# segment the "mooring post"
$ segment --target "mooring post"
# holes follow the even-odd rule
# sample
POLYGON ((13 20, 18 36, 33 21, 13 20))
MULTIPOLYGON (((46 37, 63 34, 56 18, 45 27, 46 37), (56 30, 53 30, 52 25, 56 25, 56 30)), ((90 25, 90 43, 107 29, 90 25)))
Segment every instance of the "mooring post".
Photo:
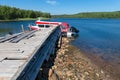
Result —
POLYGON ((21 25, 22 32, 25 32, 24 29, 23 25, 21 25))
POLYGON ((32 26, 30 24, 28 26, 30 32, 31 30, 30 26, 32 26))

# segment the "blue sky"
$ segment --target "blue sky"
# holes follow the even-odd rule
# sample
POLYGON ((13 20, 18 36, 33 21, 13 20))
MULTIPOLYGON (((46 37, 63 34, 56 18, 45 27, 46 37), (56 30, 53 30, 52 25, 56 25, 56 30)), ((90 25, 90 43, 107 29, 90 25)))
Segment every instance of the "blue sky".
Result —
POLYGON ((105 12, 112 11, 120 11, 120 0, 0 0, 0 5, 5 5, 13 7, 15 7, 23 9, 35 10, 44 12, 48 12, 52 14, 73 14, 83 12, 96 12, 107 11, 105 12))

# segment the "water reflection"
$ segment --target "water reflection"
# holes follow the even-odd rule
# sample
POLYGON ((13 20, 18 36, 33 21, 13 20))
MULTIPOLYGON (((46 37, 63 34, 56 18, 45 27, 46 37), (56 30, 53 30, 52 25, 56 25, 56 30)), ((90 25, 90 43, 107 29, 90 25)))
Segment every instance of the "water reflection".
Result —
POLYGON ((18 33, 22 31, 21 29, 21 25, 23 25, 25 30, 26 30, 30 29, 28 27, 28 25, 36 23, 35 22, 35 20, 31 20, 27 21, 12 21, 8 22, 10 21, 6 22, 0 22, 0 36, 2 36, 6 35, 10 32, 14 33, 18 33))
POLYGON ((10 33, 12 29, 10 28, 5 29, 7 28, 1 28, 0 31, 0 36, 4 36, 4 35, 9 33, 9 31, 10 33))

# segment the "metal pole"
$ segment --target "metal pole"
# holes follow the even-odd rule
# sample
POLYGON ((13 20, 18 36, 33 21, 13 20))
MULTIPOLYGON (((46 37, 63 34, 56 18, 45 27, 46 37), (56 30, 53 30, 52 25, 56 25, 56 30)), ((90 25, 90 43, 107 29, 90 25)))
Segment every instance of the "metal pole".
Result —
POLYGON ((30 26, 32 26, 30 24, 28 26, 30 32, 31 30, 30 26))
POLYGON ((25 32, 24 29, 23 25, 21 25, 22 32, 25 32))

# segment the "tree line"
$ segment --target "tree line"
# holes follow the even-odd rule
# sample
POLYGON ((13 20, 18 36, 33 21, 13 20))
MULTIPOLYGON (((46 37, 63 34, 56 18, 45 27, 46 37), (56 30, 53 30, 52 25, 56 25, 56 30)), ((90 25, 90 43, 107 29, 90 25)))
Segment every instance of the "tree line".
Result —
POLYGON ((91 12, 81 13, 70 15, 65 14, 63 15, 52 15, 53 18, 120 18, 120 11, 115 11, 117 12, 91 12))
POLYGON ((51 17, 50 13, 45 13, 44 11, 44 13, 40 11, 26 10, 14 7, 4 6, 0 5, 0 20, 11 20, 21 18, 34 18, 41 17, 50 18, 51 17))

